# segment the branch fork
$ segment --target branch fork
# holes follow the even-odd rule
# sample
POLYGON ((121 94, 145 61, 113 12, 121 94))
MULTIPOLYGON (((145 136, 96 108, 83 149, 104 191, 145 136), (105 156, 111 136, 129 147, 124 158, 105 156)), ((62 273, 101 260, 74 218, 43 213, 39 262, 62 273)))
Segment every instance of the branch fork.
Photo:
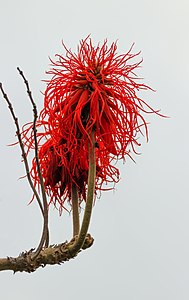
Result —
POLYGON ((91 140, 89 143, 89 165, 88 184, 87 199, 83 219, 80 228, 79 211, 79 203, 77 190, 77 186, 73 183, 72 188, 72 204, 73 226, 73 239, 69 242, 62 243, 58 245, 49 246, 48 213, 48 205, 46 193, 38 156, 38 146, 36 124, 38 116, 36 104, 34 100, 27 80, 22 71, 18 67, 17 69, 25 84, 28 96, 33 108, 33 130, 35 146, 35 156, 40 184, 42 199, 42 201, 31 179, 27 157, 22 140, 18 118, 15 114, 12 104, 3 88, 2 83, 0 83, 0 89, 4 99, 7 103, 16 127, 16 132, 22 155, 29 184, 36 198, 43 217, 43 228, 40 241, 38 247, 22 253, 17 257, 0 258, 0 271, 7 270, 12 270, 15 272, 34 272, 39 267, 43 267, 49 264, 60 264, 73 258, 76 257, 79 252, 92 246, 94 240, 88 232, 92 211, 94 192, 95 187, 96 169, 95 146, 95 130, 92 130, 90 134, 91 140))

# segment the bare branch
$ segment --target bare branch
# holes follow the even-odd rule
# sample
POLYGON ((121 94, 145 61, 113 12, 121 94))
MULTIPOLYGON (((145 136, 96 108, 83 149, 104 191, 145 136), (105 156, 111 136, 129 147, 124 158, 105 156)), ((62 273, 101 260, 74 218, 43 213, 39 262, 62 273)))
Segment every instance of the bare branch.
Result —
POLYGON ((29 166, 26 153, 24 149, 24 145, 22 141, 18 119, 15 114, 14 111, 13 107, 8 97, 3 88, 2 83, 0 83, 0 89, 2 93, 3 97, 7 103, 12 116, 16 126, 16 133, 21 150, 26 172, 27 178, 30 186, 36 198, 42 213, 43 214, 44 214, 43 209, 43 207, 39 196, 33 184, 30 174, 29 166))
POLYGON ((45 243, 46 246, 48 246, 49 239, 48 228, 48 206, 45 188, 43 179, 40 166, 38 152, 38 148, 37 133, 36 124, 38 116, 37 113, 37 107, 35 101, 33 100, 32 93, 30 89, 29 84, 22 71, 18 68, 17 69, 19 73, 23 79, 26 86, 27 92, 30 100, 33 107, 33 113, 34 117, 33 124, 34 140, 35 146, 35 156, 38 174, 40 182, 40 187, 41 189, 43 202, 44 220, 43 230, 40 242, 35 254, 37 258, 37 256, 40 252, 45 243))

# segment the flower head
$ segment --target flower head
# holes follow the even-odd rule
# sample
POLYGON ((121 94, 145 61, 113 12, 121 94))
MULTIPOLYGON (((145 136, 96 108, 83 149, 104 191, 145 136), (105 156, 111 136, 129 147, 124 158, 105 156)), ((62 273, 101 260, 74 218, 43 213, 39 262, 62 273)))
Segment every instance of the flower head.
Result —
POLYGON ((58 126, 64 135, 69 137, 71 147, 78 143, 78 139, 87 140, 89 131, 95 126, 96 138, 97 142, 102 142, 109 153, 117 157, 122 158, 127 154, 127 145, 138 145, 137 138, 137 134, 144 125, 147 135, 147 128, 146 123, 141 113, 146 111, 149 107, 144 101, 137 96, 137 92, 142 89, 149 89, 146 85, 137 82, 134 72, 139 66, 141 62, 132 64, 129 62, 140 53, 131 54, 131 49, 126 54, 120 55, 116 54, 117 48, 117 44, 113 42, 109 49, 106 40, 102 46, 93 46, 91 39, 87 39, 81 41, 78 49, 78 53, 74 54, 64 46, 66 52, 66 56, 56 55, 57 59, 55 62, 51 61, 53 68, 47 74, 53 75, 47 86, 45 93, 44 106, 41 116, 48 119, 49 130, 54 131, 58 126))
MULTIPOLYGON (((89 155, 88 150, 91 139, 91 131, 95 132, 96 150, 96 189, 102 189, 102 184, 110 182, 117 182, 119 175, 119 170, 112 164, 115 159, 125 159, 132 149, 135 153, 135 146, 139 146, 138 135, 143 130, 148 136, 147 125, 143 115, 146 112, 156 112, 137 95, 139 91, 149 89, 145 84, 138 82, 135 72, 142 62, 132 63, 133 59, 140 53, 132 54, 132 48, 125 54, 117 55, 117 43, 113 43, 108 48, 107 40, 101 45, 94 46, 90 37, 80 41, 77 54, 73 53, 63 44, 66 54, 62 56, 57 54, 55 62, 51 60, 52 68, 46 73, 53 77, 47 82, 47 87, 44 94, 44 107, 41 111, 37 127, 43 126, 43 131, 37 136, 46 138, 46 142, 41 144, 39 152, 40 163, 44 180, 52 199, 59 199, 61 206, 66 198, 70 198, 72 181, 78 186, 81 197, 85 199, 87 184, 89 155)), ((32 170, 34 181, 39 182, 34 159, 32 170)), ((25 134, 29 150, 33 143, 32 134, 28 140, 25 134)))

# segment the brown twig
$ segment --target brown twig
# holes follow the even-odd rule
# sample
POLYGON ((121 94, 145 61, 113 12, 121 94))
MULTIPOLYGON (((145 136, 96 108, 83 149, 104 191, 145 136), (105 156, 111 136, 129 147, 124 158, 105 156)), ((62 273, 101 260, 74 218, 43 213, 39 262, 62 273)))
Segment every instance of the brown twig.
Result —
POLYGON ((33 184, 30 174, 29 166, 26 153, 24 149, 24 145, 22 141, 18 119, 15 114, 13 108, 13 107, 8 97, 3 88, 2 83, 0 83, 0 89, 2 93, 3 97, 7 103, 12 116, 16 126, 16 134, 18 138, 19 143, 21 150, 26 172, 27 178, 31 188, 36 198, 42 213, 43 214, 44 214, 43 209, 43 207, 39 196, 33 184))
POLYGON ((23 79, 29 98, 33 107, 33 114, 34 118, 33 123, 33 128, 35 148, 35 156, 38 174, 40 182, 40 186, 42 194, 43 204, 44 217, 43 230, 40 242, 34 254, 34 258, 38 256, 38 255, 41 251, 44 245, 47 247, 49 242, 48 220, 48 206, 45 188, 43 179, 40 166, 38 153, 38 149, 37 132, 36 125, 37 119, 38 117, 36 104, 33 99, 31 90, 30 89, 29 84, 26 78, 21 70, 17 66, 17 69, 19 73, 23 79))

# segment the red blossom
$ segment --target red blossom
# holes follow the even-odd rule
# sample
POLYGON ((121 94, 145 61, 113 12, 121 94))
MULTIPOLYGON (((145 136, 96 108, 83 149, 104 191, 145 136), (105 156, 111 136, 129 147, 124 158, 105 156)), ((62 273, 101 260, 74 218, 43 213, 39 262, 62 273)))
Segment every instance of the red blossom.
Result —
MULTIPOLYGON (((148 136, 147 125, 143 115, 147 112, 156 112, 136 94, 141 90, 146 90, 150 88, 136 79, 135 70, 140 66, 141 62, 135 63, 130 62, 140 54, 131 54, 132 48, 125 54, 117 55, 117 43, 112 43, 109 48, 106 40, 102 45, 93 46, 91 38, 87 38, 80 42, 77 55, 73 53, 63 44, 66 54, 62 56, 57 54, 57 61, 51 61, 53 67, 46 73, 53 77, 47 82, 47 87, 44 94, 44 107, 40 114, 38 122, 38 137, 43 139, 39 143, 39 156, 42 173, 47 191, 50 195, 53 202, 58 200, 63 207, 65 199, 70 199, 71 191, 71 186, 73 182, 77 185, 81 199, 85 199, 88 174, 88 147, 91 140, 90 135, 91 131, 95 130, 96 152, 96 189, 102 189, 104 183, 117 182, 119 175, 119 171, 113 164, 113 160, 125 159, 132 149, 135 153, 135 146, 139 146, 138 140, 138 133, 142 133, 142 127, 148 136), (42 143, 44 136, 47 140, 42 143), (43 130, 39 131, 42 126, 43 130)), ((29 150, 33 145, 33 137, 30 128, 22 132, 29 150)), ((34 159, 32 169, 32 174, 36 185, 39 181, 34 159)))

